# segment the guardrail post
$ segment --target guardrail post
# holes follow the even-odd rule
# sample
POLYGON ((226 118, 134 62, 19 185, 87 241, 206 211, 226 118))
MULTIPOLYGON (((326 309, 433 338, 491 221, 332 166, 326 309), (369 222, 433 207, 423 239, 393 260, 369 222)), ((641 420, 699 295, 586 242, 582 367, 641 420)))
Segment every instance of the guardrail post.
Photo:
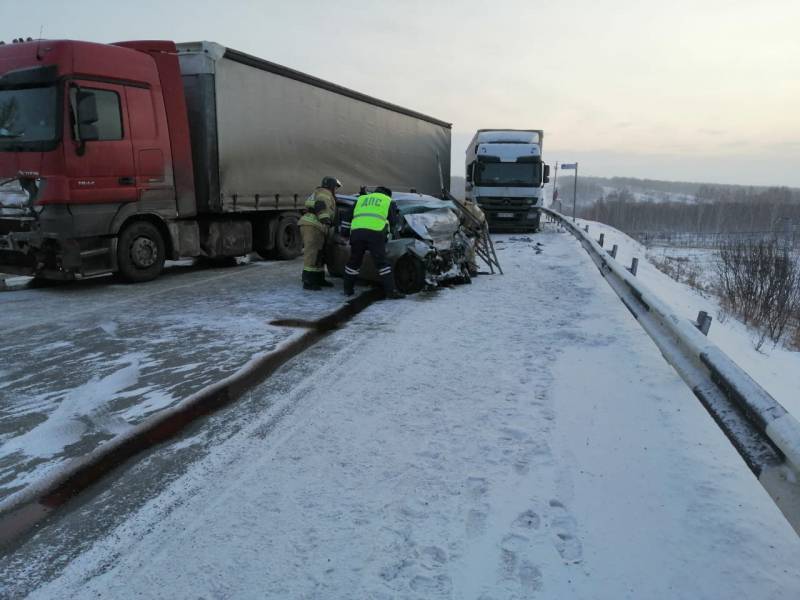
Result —
POLYGON ((601 248, 604 244, 604 233, 601 233, 598 242, 601 248))
POLYGON ((616 258, 617 251, 618 249, 618 245, 616 244, 614 244, 611 251, 608 253, 610 254, 612 258, 616 258))
POLYGON ((633 257, 632 259, 631 266, 629 270, 633 276, 636 276, 638 269, 638 262, 639 262, 637 257, 633 257))
POLYGON ((705 311, 699 311, 697 319, 694 324, 703 334, 707 336, 712 322, 712 317, 705 311))

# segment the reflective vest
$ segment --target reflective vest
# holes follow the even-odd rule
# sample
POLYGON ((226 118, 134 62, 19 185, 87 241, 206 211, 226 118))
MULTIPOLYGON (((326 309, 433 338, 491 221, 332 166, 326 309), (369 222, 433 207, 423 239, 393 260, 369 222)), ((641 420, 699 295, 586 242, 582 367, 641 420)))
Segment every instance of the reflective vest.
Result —
POLYGON ((359 229, 364 229, 376 231, 382 231, 388 228, 388 216, 392 199, 388 196, 380 193, 370 193, 372 194, 363 195, 358 198, 354 209, 351 224, 351 231, 359 229))

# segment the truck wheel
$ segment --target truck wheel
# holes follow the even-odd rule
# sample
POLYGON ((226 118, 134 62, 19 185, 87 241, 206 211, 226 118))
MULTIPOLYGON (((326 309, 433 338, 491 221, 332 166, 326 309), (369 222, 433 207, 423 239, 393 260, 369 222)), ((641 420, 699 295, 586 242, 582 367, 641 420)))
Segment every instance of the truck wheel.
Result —
POLYGON ((271 236, 270 232, 271 226, 270 219, 265 217, 254 219, 252 224, 253 238, 253 249, 262 259, 266 260, 274 257, 274 252, 269 243, 271 236))
POLYGON ((119 237, 117 250, 119 271, 124 279, 131 282, 142 282, 151 280, 159 276, 163 270, 165 259, 165 242, 157 227, 148 221, 136 221, 125 227, 119 237))
POLYGON ((420 260, 410 255, 406 254, 398 259, 393 268, 394 279, 396 288, 401 292, 405 294, 411 294, 416 293, 422 290, 425 284, 425 270, 424 266, 420 260))
POLYGON ((302 253, 302 240, 296 216, 288 216, 281 219, 277 226, 275 234, 275 247, 274 252, 276 257, 280 259, 287 260, 295 258, 302 253))

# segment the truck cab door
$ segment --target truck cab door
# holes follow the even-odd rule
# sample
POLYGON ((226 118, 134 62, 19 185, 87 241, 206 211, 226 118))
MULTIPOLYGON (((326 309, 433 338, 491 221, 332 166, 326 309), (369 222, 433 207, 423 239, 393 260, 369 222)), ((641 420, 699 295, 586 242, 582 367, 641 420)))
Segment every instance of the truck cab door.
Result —
POLYGON ((174 218, 178 212, 175 190, 170 145, 166 115, 160 90, 125 85, 125 91, 131 141, 136 172, 136 185, 140 206, 140 210, 160 214, 167 218, 174 218))
MULTIPOLYGON (((127 115, 127 109, 123 86, 102 82, 73 80, 67 84, 68 112, 66 139, 73 139, 72 149, 67 144, 65 160, 70 192, 71 203, 77 205, 113 205, 135 201, 137 197, 136 175, 127 115), (80 125, 76 122, 79 100, 92 95, 96 111, 92 124, 92 140, 80 141, 80 125)), ((110 206, 103 213, 116 211, 116 207, 110 206)))

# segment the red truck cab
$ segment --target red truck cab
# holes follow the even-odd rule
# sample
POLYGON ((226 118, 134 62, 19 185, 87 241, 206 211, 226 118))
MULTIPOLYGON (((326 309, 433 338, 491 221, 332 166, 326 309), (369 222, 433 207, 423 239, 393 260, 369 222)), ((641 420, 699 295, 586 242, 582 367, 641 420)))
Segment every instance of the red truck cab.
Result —
POLYGON ((188 119, 175 44, 168 42, 132 42, 109 45, 84 42, 39 40, 0 45, 0 271, 66 279, 118 271, 131 280, 147 280, 160 274, 165 258, 199 254, 196 227, 183 227, 180 220, 196 216, 188 119))

